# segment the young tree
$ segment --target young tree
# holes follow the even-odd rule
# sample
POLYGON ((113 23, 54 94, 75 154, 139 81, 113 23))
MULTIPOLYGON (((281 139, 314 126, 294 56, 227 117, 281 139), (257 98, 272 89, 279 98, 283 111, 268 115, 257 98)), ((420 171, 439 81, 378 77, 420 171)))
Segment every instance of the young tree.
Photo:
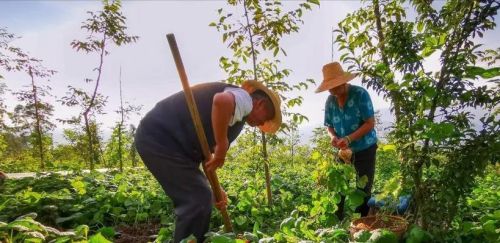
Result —
POLYGON ((0 158, 2 158, 4 154, 7 147, 7 143, 5 137, 4 132, 7 127, 4 121, 5 121, 6 113, 6 107, 4 103, 4 99, 1 97, 5 94, 6 85, 0 82, 0 132, 1 130, 0 134, 0 158))
MULTIPOLYGON (((37 149, 40 160, 40 165, 41 169, 45 169, 45 157, 47 144, 43 142, 51 139, 46 139, 47 134, 44 132, 49 132, 54 126, 50 120, 51 115, 52 117, 53 106, 47 102, 43 101, 43 97, 49 96, 50 87, 36 84, 34 78, 48 79, 56 72, 44 67, 41 60, 31 57, 20 49, 11 45, 10 42, 17 38, 16 36, 7 32, 5 28, 0 28, 0 64, 1 67, 8 71, 17 71, 24 72, 31 78, 31 82, 27 90, 23 90, 13 93, 20 102, 24 103, 17 106, 15 115, 19 118, 14 120, 24 122, 24 124, 18 124, 19 128, 23 129, 29 128, 36 139, 32 143, 33 147, 37 149), (19 116, 25 116, 25 119, 20 119, 19 116)), ((5 128, 4 118, 5 108, 1 97, 0 98, 0 126, 5 128)), ((5 85, 0 82, 0 96, 4 93, 5 85)), ((1 74, 0 79, 4 79, 1 74)))
MULTIPOLYGON (((88 12, 90 16, 83 24, 81 28, 89 32, 89 36, 84 41, 75 40, 71 43, 72 47, 78 51, 83 51, 87 53, 97 53, 99 56, 99 62, 98 67, 93 70, 97 70, 97 76, 95 80, 95 85, 91 97, 85 105, 82 114, 85 124, 87 137, 89 142, 89 151, 92 155, 92 159, 96 158, 96 151, 94 151, 94 145, 99 141, 94 141, 91 130, 91 124, 94 123, 89 116, 96 104, 96 99, 103 70, 104 57, 110 53, 107 50, 108 45, 112 43, 119 46, 138 41, 138 36, 131 36, 124 32, 127 28, 125 24, 126 17, 120 12, 121 6, 121 1, 117 0, 113 1, 103 0, 103 10, 96 13, 92 12, 88 12)), ((90 163, 90 168, 94 169, 94 159, 90 163)), ((90 79, 86 79, 86 81, 94 81, 90 79)))
MULTIPOLYGON (((116 125, 117 149, 116 153, 118 158, 120 171, 123 172, 123 147, 129 147, 132 142, 133 138, 131 137, 126 138, 127 133, 124 129, 125 125, 131 114, 136 113, 134 114, 139 114, 140 110, 141 110, 141 106, 136 106, 126 103, 124 107, 122 88, 122 78, 121 80, 122 75, 121 68, 120 69, 119 81, 120 105, 119 109, 115 112, 120 115, 120 119, 116 125)), ((113 135, 110 143, 113 144, 113 135)), ((115 135, 115 132, 112 133, 115 135)))
POLYGON ((482 175, 488 162, 497 162, 500 138, 498 111, 500 96, 498 79, 492 79, 500 75, 500 68, 487 66, 486 61, 493 65, 498 58, 493 50, 487 51, 480 43, 483 33, 495 27, 494 19, 500 6, 500 2, 493 0, 471 1, 449 0, 438 10, 431 2, 418 0, 409 1, 416 14, 414 19, 408 18, 402 0, 374 0, 346 17, 338 26, 336 42, 343 53, 340 60, 350 65, 349 70, 361 72, 364 83, 390 99, 395 117, 395 123, 392 138, 397 145, 400 156, 404 185, 412 190, 414 202, 413 220, 425 228, 436 233, 445 232, 452 227, 451 223, 457 213, 458 205, 471 191, 476 176, 482 175), (439 57, 439 61, 430 67, 424 65, 434 57, 439 57), (482 114, 473 114, 473 110, 480 110, 482 114))
MULTIPOLYGON (((7 32, 7 28, 3 27, 0 27, 0 68, 1 68, 7 71, 26 71, 26 62, 30 62, 32 59, 23 51, 19 48, 11 44, 11 42, 19 38, 15 35, 11 33, 7 32)), ((0 80, 5 78, 0 72, 0 80)))
POLYGON ((51 141, 49 133, 55 126, 50 120, 53 110, 54 110, 53 105, 43 100, 43 98, 50 95, 50 86, 37 85, 35 82, 35 77, 40 78, 47 78, 54 74, 56 71, 46 69, 38 64, 38 60, 35 62, 26 62, 28 74, 31 80, 31 84, 27 90, 23 90, 13 93, 21 103, 15 109, 19 109, 25 118, 24 122, 26 122, 25 126, 30 127, 31 132, 35 138, 32 144, 33 148, 37 148, 37 154, 40 159, 40 168, 45 170, 47 148, 50 144, 51 141))
POLYGON ((82 126, 76 126, 72 129, 64 129, 63 132, 64 139, 69 143, 65 144, 61 144, 57 146, 54 150, 55 155, 54 156, 56 160, 59 160, 69 162, 68 160, 72 160, 73 163, 80 164, 84 164, 90 161, 88 154, 87 156, 88 147, 85 143, 86 139, 86 135, 84 130, 82 130, 82 126))
MULTIPOLYGON (((263 82, 269 88, 278 92, 288 108, 302 104, 302 96, 287 98, 282 93, 306 88, 313 80, 302 81, 295 83, 284 81, 292 70, 279 68, 280 60, 276 57, 280 54, 287 55, 284 49, 279 45, 282 37, 298 31, 303 11, 311 9, 311 4, 319 5, 319 1, 311 0, 299 4, 298 8, 285 12, 280 0, 228 0, 228 5, 233 11, 224 12, 222 8, 218 10, 219 18, 218 22, 210 23, 210 26, 216 27, 218 31, 222 33, 222 41, 227 44, 233 53, 233 57, 220 57, 220 66, 229 76, 226 82, 240 84, 249 78, 263 82), (239 11, 244 13, 236 18, 232 14, 239 11), (272 58, 262 58, 267 55, 272 58)), ((264 159, 264 166, 266 174, 266 183, 268 198, 268 204, 272 205, 272 197, 270 187, 270 176, 268 163, 267 142, 265 134, 261 133, 262 148, 261 152, 264 159)), ((302 122, 306 117, 301 114, 284 111, 292 119, 290 124, 284 123, 284 130, 289 130, 292 123, 302 122)))
POLYGON ((103 114, 104 107, 107 101, 107 97, 102 96, 101 94, 97 93, 92 96, 83 90, 70 86, 68 86, 69 91, 66 92, 66 95, 59 100, 63 106, 74 107, 79 108, 81 112, 79 114, 68 119, 57 119, 60 121, 74 126, 74 133, 68 134, 65 133, 66 138, 70 138, 66 135, 72 135, 71 139, 76 140, 72 143, 78 146, 81 149, 84 149, 79 146, 85 145, 86 149, 82 150, 81 152, 92 171, 94 168, 94 163, 98 162, 103 157, 98 155, 101 150, 100 137, 98 131, 99 131, 99 127, 95 119, 97 115, 103 114), (92 98, 93 100, 93 105, 91 110, 85 115, 86 109, 92 98))

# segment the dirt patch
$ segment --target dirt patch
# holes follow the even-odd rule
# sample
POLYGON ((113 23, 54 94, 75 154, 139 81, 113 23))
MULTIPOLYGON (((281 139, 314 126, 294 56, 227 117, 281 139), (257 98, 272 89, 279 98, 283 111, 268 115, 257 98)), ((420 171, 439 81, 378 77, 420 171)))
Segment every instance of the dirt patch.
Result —
POLYGON ((122 225, 117 227, 116 229, 120 234, 114 242, 119 243, 142 243, 153 242, 155 239, 154 235, 157 235, 161 227, 159 222, 150 222, 152 223, 147 223, 131 225, 122 225))

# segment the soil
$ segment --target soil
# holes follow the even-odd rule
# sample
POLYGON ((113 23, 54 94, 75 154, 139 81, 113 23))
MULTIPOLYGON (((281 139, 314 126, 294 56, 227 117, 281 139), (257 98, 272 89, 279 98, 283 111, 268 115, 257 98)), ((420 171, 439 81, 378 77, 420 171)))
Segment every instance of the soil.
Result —
POLYGON ((156 239, 150 236, 157 235, 161 227, 159 223, 147 223, 131 225, 126 225, 118 226, 116 230, 120 235, 113 241, 116 243, 143 243, 152 242, 156 239))

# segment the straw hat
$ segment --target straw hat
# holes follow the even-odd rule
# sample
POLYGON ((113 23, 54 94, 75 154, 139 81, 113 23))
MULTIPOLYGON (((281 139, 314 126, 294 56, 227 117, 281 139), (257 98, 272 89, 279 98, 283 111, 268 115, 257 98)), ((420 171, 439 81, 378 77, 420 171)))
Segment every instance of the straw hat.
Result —
POLYGON ((322 70, 323 74, 323 81, 320 85, 316 90, 315 92, 318 93, 334 88, 348 82, 349 81, 356 77, 357 74, 352 74, 343 70, 341 66, 338 62, 334 62, 324 65, 322 70))
POLYGON ((275 133, 279 128, 281 124, 282 120, 282 116, 280 107, 281 101, 279 96, 276 92, 272 91, 266 87, 260 82, 253 80, 247 80, 242 83, 242 88, 250 94, 257 90, 261 90, 265 92, 270 99, 273 105, 275 113, 274 118, 265 122, 263 125, 259 126, 260 130, 266 133, 275 133))

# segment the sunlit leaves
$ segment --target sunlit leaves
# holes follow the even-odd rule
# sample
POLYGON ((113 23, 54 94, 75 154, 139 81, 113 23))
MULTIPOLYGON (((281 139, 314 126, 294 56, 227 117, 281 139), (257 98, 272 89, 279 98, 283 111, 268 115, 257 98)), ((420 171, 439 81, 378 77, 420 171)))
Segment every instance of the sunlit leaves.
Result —
MULTIPOLYGON (((233 51, 233 57, 220 57, 220 67, 229 75, 227 82, 235 84, 239 84, 248 79, 255 79, 265 83, 270 88, 280 93, 286 107, 290 108, 301 104, 302 100, 301 96, 289 99, 285 92, 307 88, 314 81, 310 80, 297 82, 292 85, 290 81, 286 80, 292 70, 279 68, 280 61, 276 58, 282 55, 286 56, 286 51, 280 46, 281 38, 298 31, 302 15, 305 10, 311 10, 313 5, 319 5, 319 1, 310 1, 299 3, 296 9, 288 11, 283 10, 281 1, 253 1, 245 0, 243 1, 228 1, 229 8, 216 10, 219 16, 218 21, 210 23, 209 26, 214 27, 222 34, 222 40, 233 51), (239 16, 234 15, 237 11, 233 11, 232 7, 238 8, 243 14, 239 16)), ((292 115, 292 125, 306 119, 302 114, 292 115)), ((285 131, 290 129, 290 125, 284 124, 285 131)), ((284 112, 286 116, 290 113, 284 112)))
POLYGON ((104 1, 103 11, 93 12, 87 12, 90 16, 83 24, 81 28, 89 32, 89 36, 83 41, 75 40, 71 42, 71 46, 78 51, 93 52, 101 52, 105 53, 104 49, 108 40, 119 46, 130 43, 135 42, 140 38, 137 36, 131 36, 125 33, 126 27, 125 22, 126 18, 120 11, 121 5, 121 1, 104 1))
POLYGON ((465 74, 464 76, 468 78, 473 78, 480 77, 486 79, 490 79, 495 77, 500 76, 500 67, 489 68, 485 68, 474 66, 469 66, 464 69, 465 74))
MULTIPOLYGON (((416 197, 416 209, 428 212, 435 210, 448 212, 440 215, 443 221, 450 222, 457 205, 450 202, 458 200, 471 185, 473 176, 480 172, 488 160, 494 159, 489 155, 495 150, 494 143, 477 148, 482 140, 489 141, 498 137, 499 127, 494 121, 495 113, 493 107, 498 105, 499 93, 497 82, 500 70, 495 65, 500 58, 496 49, 484 49, 483 45, 475 43, 485 32, 494 28, 493 20, 500 7, 498 1, 467 2, 452 0, 447 1, 442 8, 436 8, 424 1, 409 1, 416 14, 415 18, 407 17, 406 11, 400 1, 382 0, 369 1, 360 9, 347 15, 335 31, 335 40, 341 53, 339 58, 349 70, 361 72, 363 83, 390 100, 396 120, 392 136, 396 149, 400 153, 404 177, 410 177, 415 184, 414 192, 420 195, 416 197), (439 62, 431 67, 424 66, 435 57, 439 57, 439 62), (470 113, 471 109, 486 112, 484 116, 470 113), (479 60, 487 64, 487 69, 479 60), (484 85, 484 79, 488 80, 488 84, 484 85)), ((444 227, 433 218, 429 224, 436 229, 444 227)), ((431 220, 423 212, 421 220, 431 220)))

